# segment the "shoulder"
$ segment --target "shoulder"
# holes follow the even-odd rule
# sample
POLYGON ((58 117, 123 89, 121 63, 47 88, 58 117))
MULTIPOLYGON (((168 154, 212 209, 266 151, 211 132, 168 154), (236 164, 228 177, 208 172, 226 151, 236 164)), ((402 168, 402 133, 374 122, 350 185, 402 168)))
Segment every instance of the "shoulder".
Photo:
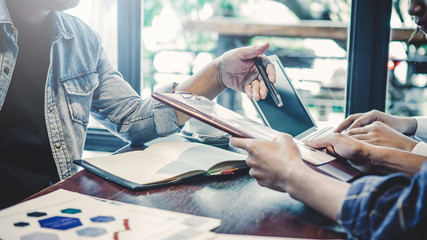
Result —
POLYGON ((80 36, 85 38, 94 39, 99 42, 100 40, 99 34, 87 24, 77 17, 63 12, 57 12, 58 16, 59 17, 64 29, 66 33, 73 35, 74 37, 78 37, 80 36))

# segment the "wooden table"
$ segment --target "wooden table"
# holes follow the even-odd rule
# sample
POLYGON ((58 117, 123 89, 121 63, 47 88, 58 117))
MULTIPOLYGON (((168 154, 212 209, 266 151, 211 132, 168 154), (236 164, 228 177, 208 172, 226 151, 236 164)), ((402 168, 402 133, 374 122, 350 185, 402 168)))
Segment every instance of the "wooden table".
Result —
MULTIPOLYGON (((97 197, 114 200, 146 206, 221 219, 222 223, 214 232, 221 233, 292 237, 317 238, 345 238, 346 236, 342 228, 319 213, 300 202, 293 199, 286 193, 278 192, 259 186, 255 180, 246 173, 242 173, 232 176, 222 176, 202 182, 185 184, 164 188, 138 192, 133 191, 99 177, 92 173, 85 170, 81 170, 72 176, 35 194, 31 198, 46 194, 60 188, 97 197)), ((136 150, 132 147, 125 147, 122 151, 136 150)))

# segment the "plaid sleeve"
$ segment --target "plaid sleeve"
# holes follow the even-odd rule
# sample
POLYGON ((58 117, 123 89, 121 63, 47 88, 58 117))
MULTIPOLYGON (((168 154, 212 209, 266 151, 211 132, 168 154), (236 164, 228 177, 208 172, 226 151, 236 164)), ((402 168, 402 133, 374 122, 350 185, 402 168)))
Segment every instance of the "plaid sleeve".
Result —
POLYGON ((353 182, 342 205, 341 211, 338 214, 338 220, 352 237, 360 239, 427 239, 427 207, 423 207, 427 202, 427 161, 422 166, 420 172, 411 178, 401 174, 394 174, 386 176, 367 176, 353 182))

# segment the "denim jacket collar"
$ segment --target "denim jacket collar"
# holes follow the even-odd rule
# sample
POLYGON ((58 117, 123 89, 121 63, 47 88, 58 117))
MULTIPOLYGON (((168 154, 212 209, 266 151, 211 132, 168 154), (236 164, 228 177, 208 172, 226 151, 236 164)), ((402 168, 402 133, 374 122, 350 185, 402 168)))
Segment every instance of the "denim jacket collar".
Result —
POLYGON ((58 41, 60 38, 64 37, 65 39, 69 39, 73 38, 75 34, 72 30, 71 28, 68 28, 64 25, 63 20, 61 14, 61 12, 53 11, 51 12, 53 20, 54 28, 56 31, 54 34, 54 42, 58 41))

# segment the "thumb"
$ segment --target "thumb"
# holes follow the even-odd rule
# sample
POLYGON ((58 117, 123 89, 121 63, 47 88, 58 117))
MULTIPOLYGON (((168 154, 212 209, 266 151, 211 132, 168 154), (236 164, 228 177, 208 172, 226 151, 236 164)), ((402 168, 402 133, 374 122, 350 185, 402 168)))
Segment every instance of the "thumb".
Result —
POLYGON ((242 57, 245 59, 251 59, 263 54, 267 51, 270 45, 269 43, 265 43, 260 45, 255 46, 251 46, 242 48, 242 57))

